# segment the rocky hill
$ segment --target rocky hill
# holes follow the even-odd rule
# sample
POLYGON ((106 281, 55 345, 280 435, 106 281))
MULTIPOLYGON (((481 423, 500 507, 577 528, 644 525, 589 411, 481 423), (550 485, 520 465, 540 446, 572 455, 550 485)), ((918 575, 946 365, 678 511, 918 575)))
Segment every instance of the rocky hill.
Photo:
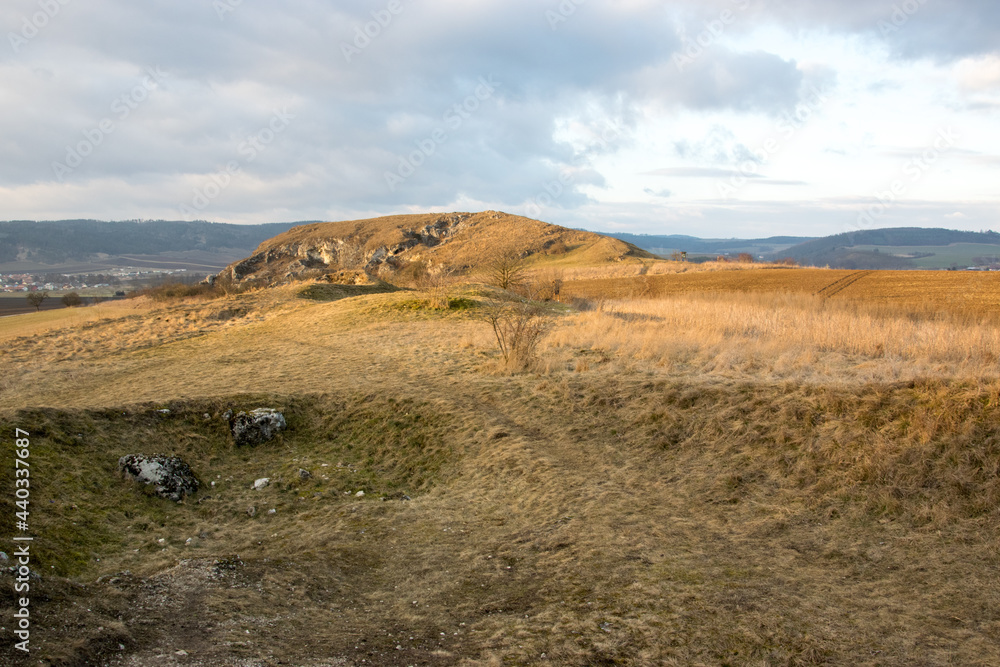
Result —
POLYGON ((261 244, 250 257, 230 264, 218 277, 240 283, 251 281, 273 284, 343 271, 355 271, 358 275, 387 277, 414 262, 423 261, 431 271, 444 267, 463 272, 474 272, 483 265, 490 253, 498 248, 512 248, 526 258, 576 264, 599 264, 624 260, 628 257, 651 257, 649 253, 625 242, 590 232, 574 230, 531 219, 495 211, 476 213, 437 213, 391 216, 364 220, 318 223, 298 226, 261 244))

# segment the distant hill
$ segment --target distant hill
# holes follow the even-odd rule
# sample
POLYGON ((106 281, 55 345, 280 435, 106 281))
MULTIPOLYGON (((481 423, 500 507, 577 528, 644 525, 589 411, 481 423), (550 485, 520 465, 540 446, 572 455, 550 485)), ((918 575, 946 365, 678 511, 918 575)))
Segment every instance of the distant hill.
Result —
POLYGON ((718 255, 733 255, 746 252, 756 255, 781 253, 788 248, 816 238, 812 237, 778 236, 758 239, 706 239, 685 235, 654 235, 619 233, 608 233, 607 235, 627 242, 653 253, 664 255, 677 251, 682 251, 691 254, 718 255))
POLYGON ((887 228, 883 229, 854 231, 803 242, 782 251, 780 256, 791 256, 804 265, 849 269, 965 268, 971 266, 985 266, 1000 262, 1000 234, 992 231, 982 232, 961 231, 938 228, 887 228))
POLYGON ((179 260, 196 258, 197 262, 211 264, 213 255, 225 258, 215 263, 222 267, 235 256, 242 256, 265 240, 300 223, 277 223, 253 225, 241 225, 200 221, 135 221, 111 222, 92 220, 62 220, 58 221, 0 221, 0 268, 8 270, 39 270, 49 267, 73 265, 84 268, 92 262, 96 268, 127 264, 138 265, 155 265, 160 258, 179 260))
POLYGON ((631 244, 591 232, 575 230, 497 211, 487 211, 479 213, 412 214, 351 221, 316 223, 296 227, 262 243, 249 258, 230 264, 221 275, 239 282, 250 280, 272 283, 343 270, 361 271, 369 275, 386 275, 404 268, 411 262, 422 261, 431 268, 440 267, 463 272, 475 272, 485 266, 491 251, 500 247, 509 247, 531 261, 568 265, 592 265, 620 261, 627 257, 652 257, 649 253, 631 244))

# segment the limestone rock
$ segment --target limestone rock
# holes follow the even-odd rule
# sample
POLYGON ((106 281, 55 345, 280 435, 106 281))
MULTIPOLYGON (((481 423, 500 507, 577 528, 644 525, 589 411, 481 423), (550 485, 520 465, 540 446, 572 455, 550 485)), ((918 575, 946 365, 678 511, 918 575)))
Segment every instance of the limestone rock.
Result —
POLYGON ((285 418, 281 412, 268 408, 257 408, 248 413, 242 411, 235 414, 230 410, 225 415, 236 446, 251 446, 258 445, 273 439, 279 431, 284 430, 287 426, 285 418))
POLYGON ((255 480, 252 486, 253 490, 259 490, 264 488, 269 485, 270 479, 268 478, 260 478, 255 480))
POLYGON ((150 456, 139 454, 120 457, 118 465, 119 472, 125 477, 144 484, 150 485, 157 496, 180 502, 185 495, 197 492, 200 484, 189 465, 179 458, 159 454, 150 456))

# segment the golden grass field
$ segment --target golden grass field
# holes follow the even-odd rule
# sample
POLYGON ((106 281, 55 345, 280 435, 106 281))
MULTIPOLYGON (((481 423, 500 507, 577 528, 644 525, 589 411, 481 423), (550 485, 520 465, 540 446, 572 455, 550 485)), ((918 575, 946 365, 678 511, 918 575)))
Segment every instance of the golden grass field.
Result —
POLYGON ((216 299, 136 304, 136 309, 80 321, 0 322, 0 419, 4 438, 16 426, 33 432, 32 524, 40 535, 35 653, 42 664, 119 665, 1000 665, 1000 338, 996 327, 1000 285, 993 274, 834 271, 634 262, 609 268, 565 267, 560 302, 545 306, 552 325, 529 369, 504 370, 479 307, 491 290, 469 283, 440 288, 465 308, 437 309, 423 291, 357 294, 338 287, 329 301, 299 298, 301 283, 216 299), (206 486, 181 505, 148 496, 114 476, 118 456, 137 452, 177 453, 190 462, 206 486), (226 408, 283 408, 290 427, 276 442, 248 450, 234 450, 221 417, 226 408), (248 488, 255 478, 273 479, 262 492, 248 488))

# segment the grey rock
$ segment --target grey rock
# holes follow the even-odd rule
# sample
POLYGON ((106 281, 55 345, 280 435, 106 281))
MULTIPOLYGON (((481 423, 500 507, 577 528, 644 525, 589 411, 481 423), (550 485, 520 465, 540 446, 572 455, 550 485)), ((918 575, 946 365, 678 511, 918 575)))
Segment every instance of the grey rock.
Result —
POLYGON ((185 495, 196 493, 200 485, 189 465, 179 458, 160 454, 150 456, 139 454, 120 457, 118 464, 119 472, 126 478, 151 486, 157 496, 180 502, 185 495))
POLYGON ((252 486, 253 490, 259 490, 264 488, 269 485, 269 478, 260 478, 255 480, 252 486))
POLYGON ((298 472, 300 479, 305 480, 309 479, 313 476, 312 475, 309 471, 303 469, 299 469, 298 472))
POLYGON ((281 431, 287 427, 286 421, 281 412, 268 408, 258 408, 247 413, 242 411, 235 414, 230 410, 224 415, 228 421, 230 430, 235 442, 236 446, 251 446, 258 445, 271 440, 281 431))

